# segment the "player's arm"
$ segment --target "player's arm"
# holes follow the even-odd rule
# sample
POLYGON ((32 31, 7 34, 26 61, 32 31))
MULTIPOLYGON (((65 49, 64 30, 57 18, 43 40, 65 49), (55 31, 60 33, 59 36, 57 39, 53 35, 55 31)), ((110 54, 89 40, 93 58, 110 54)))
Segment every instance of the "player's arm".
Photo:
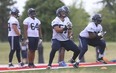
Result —
POLYGON ((89 34, 89 38, 92 39, 96 38, 97 37, 96 33, 92 32, 88 32, 89 34))
POLYGON ((61 33, 65 30, 67 30, 67 28, 68 27, 64 26, 61 27, 57 24, 53 26, 53 28, 57 33, 61 33))
POLYGON ((72 28, 70 29, 68 29, 68 37, 71 39, 73 36, 72 28))
POLYGON ((24 25, 24 39, 27 39, 27 35, 28 25, 24 25))
POLYGON ((89 32, 89 38, 92 39, 96 38, 101 39, 102 37, 103 36, 99 36, 98 33, 93 32, 89 32))
POLYGON ((18 36, 22 35, 21 34, 18 29, 17 26, 17 24, 13 23, 12 26, 13 29, 18 36))
POLYGON ((39 37, 41 40, 42 36, 42 32, 41 25, 39 25, 39 37))

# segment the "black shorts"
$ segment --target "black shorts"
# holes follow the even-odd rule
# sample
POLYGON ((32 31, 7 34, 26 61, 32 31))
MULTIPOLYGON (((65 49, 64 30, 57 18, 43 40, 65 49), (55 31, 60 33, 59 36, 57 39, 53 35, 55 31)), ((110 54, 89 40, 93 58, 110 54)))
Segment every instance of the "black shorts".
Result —
POLYGON ((8 40, 10 45, 10 49, 12 50, 21 49, 20 45, 19 36, 8 36, 8 40))
POLYGON ((37 50, 39 38, 37 37, 28 37, 29 42, 28 45, 29 50, 37 50))
POLYGON ((71 40, 63 41, 59 41, 56 39, 52 39, 52 49, 57 50, 58 50, 62 47, 64 47, 67 51, 72 50, 73 51, 78 50, 78 46, 71 40))

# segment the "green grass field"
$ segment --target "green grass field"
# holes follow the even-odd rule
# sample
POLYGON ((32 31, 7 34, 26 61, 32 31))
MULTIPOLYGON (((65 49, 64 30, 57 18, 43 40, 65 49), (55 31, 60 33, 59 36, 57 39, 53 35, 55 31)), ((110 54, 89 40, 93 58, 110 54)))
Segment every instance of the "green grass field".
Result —
MULTIPOLYGON (((7 72, 10 73, 116 73, 116 69, 115 71, 116 66, 109 66, 107 70, 103 70, 99 69, 102 67, 97 67, 85 68, 73 69, 75 68, 70 69, 66 69, 50 70, 44 70, 32 71, 16 72, 7 72)), ((6 64, 8 64, 8 59, 9 49, 10 51, 9 46, 10 45, 6 42, 7 43, 2 43, 1 41, 0 46, 0 63, 1 65, 6 64)), ((115 55, 116 51, 115 52, 116 43, 114 42, 108 42, 107 44, 107 48, 105 54, 107 59, 108 58, 109 60, 116 59, 115 55)), ((89 46, 89 49, 85 55, 85 58, 86 62, 94 62, 96 61, 96 57, 95 50, 93 47, 89 46)), ((45 63, 48 63, 49 56, 51 44, 50 42, 45 42, 43 43, 44 47, 44 57, 45 63)), ((72 52, 71 51, 67 52, 66 50, 65 57, 65 61, 68 62, 68 61, 71 57, 72 56, 72 52)), ((57 63, 58 57, 58 51, 55 56, 55 58, 53 62, 53 63, 57 63)), ((17 64, 17 61, 16 56, 14 53, 13 63, 16 64, 17 64)), ((38 55, 36 51, 36 54, 35 61, 33 62, 37 63, 38 61, 38 55)))

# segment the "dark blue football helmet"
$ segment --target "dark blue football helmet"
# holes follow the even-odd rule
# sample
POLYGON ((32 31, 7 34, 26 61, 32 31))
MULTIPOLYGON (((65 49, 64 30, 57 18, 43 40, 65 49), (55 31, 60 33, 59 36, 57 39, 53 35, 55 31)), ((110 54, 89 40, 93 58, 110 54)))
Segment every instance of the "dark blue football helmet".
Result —
POLYGON ((68 16, 69 12, 69 8, 66 6, 62 6, 61 8, 65 9, 68 16))
POLYGON ((11 15, 19 16, 19 10, 15 7, 14 6, 11 10, 11 15))
POLYGON ((102 21, 102 19, 100 14, 96 14, 92 17, 92 21, 96 24, 100 24, 102 21))
POLYGON ((67 16, 66 11, 64 8, 61 7, 56 10, 56 15, 59 17, 66 17, 67 16))
POLYGON ((36 16, 36 12, 34 8, 29 8, 28 11, 28 15, 32 17, 35 17, 36 16))

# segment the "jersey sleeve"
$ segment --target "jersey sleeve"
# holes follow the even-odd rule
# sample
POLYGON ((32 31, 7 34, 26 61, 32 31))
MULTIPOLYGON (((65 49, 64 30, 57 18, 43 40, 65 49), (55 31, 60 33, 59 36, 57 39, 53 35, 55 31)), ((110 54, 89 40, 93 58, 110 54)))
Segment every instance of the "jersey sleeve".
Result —
POLYGON ((41 24, 41 22, 38 18, 38 22, 40 26, 41 24))
POLYGON ((23 22, 24 25, 28 25, 29 23, 28 19, 26 18, 23 22))
POLYGON ((89 23, 86 28, 87 31, 90 32, 94 32, 94 26, 93 28, 92 23, 89 23))
POLYGON ((53 20, 51 24, 52 27, 55 25, 59 24, 59 22, 54 20, 53 20))
POLYGON ((17 24, 17 20, 15 18, 11 20, 11 24, 17 24))

